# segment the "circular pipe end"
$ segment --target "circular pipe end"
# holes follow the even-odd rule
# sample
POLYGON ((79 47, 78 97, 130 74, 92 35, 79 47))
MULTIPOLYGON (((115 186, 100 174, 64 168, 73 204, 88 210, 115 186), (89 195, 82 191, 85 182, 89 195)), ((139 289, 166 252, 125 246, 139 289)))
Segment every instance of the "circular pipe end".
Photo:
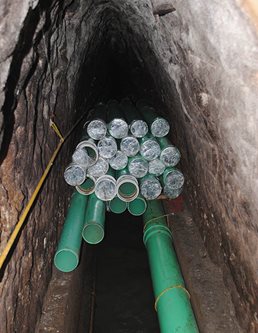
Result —
POLYGON ((87 243, 92 244, 97 244, 101 242, 103 240, 104 236, 104 230, 102 226, 96 223, 89 223, 84 226, 82 233, 83 238, 87 243))
POLYGON ((138 197, 139 193, 139 187, 137 179, 133 176, 129 175, 123 175, 119 177, 117 181, 117 195, 119 199, 126 202, 130 202, 134 200, 138 197))
POLYGON ((95 179, 92 177, 88 177, 82 185, 78 186, 76 186, 76 189, 80 194, 85 195, 89 195, 93 193, 95 189, 95 179))
POLYGON ((146 200, 140 197, 139 197, 132 201, 133 202, 128 203, 128 210, 131 214, 135 216, 139 216, 143 215, 147 208, 147 204, 146 200))
POLYGON ((77 266, 79 262, 79 256, 77 253, 70 249, 61 249, 56 252, 54 259, 54 263, 57 269, 63 272, 70 272, 74 270, 77 266))
POLYGON ((110 201, 109 204, 110 211, 117 214, 120 214, 126 211, 127 207, 127 203, 119 198, 120 197, 116 197, 110 201))

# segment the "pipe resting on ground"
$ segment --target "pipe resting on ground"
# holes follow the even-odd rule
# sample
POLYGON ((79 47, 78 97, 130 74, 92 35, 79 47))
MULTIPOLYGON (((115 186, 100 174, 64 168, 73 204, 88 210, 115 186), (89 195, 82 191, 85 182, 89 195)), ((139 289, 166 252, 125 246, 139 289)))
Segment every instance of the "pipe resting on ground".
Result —
POLYGON ((176 254, 172 246, 172 237, 171 232, 167 225, 164 210, 161 202, 157 200, 148 201, 148 206, 146 211, 143 216, 144 224, 144 243, 147 249, 150 267, 155 299, 155 308, 158 314, 161 333, 199 333, 194 314, 191 305, 188 292, 185 287, 184 282, 177 259, 176 254))
POLYGON ((61 271, 65 272, 69 272, 75 269, 79 262, 80 251, 82 240, 82 232, 86 207, 87 205, 88 197, 82 195, 75 191, 72 195, 66 218, 60 238, 57 250, 54 259, 54 263, 57 268, 61 271))

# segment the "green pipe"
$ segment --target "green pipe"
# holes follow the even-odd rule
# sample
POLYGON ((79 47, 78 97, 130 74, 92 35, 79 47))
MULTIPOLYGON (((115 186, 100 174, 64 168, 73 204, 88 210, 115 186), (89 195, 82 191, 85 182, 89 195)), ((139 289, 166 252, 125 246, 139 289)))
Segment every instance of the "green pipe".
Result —
POLYGON ((131 101, 130 99, 126 98, 121 101, 120 105, 123 111, 123 113, 129 125, 130 124, 134 121, 142 118, 140 113, 131 101))
POLYGON ((151 174, 147 174, 147 175, 140 179, 140 192, 143 197, 147 200, 152 200, 156 199, 160 195, 162 191, 162 187, 157 177, 151 174))
POLYGON ((157 139, 161 148, 160 160, 167 166, 169 166, 173 167, 177 165, 180 160, 181 156, 180 152, 178 149, 178 148, 171 144, 171 143, 167 137, 166 137, 157 138, 157 139))
POLYGON ((150 128, 152 124, 158 116, 154 108, 150 106, 143 106, 139 108, 140 112, 145 120, 149 126, 150 128))
POLYGON ((89 199, 88 204, 85 216, 84 224, 82 232, 83 239, 88 243, 91 244, 97 244, 103 240, 104 236, 105 215, 105 211, 106 207, 104 202, 96 197, 94 193, 89 196, 89 199))
POLYGON ((82 185, 76 186, 76 189, 80 194, 85 195, 89 195, 94 192, 95 188, 95 179, 93 177, 89 176, 88 175, 85 181, 82 185))
POLYGON ((117 194, 120 199, 127 202, 133 201, 138 195, 139 193, 139 187, 137 179, 134 176, 130 175, 128 168, 126 166, 126 168, 116 171, 117 185, 117 194))
POLYGON ((160 147, 158 141, 154 138, 152 134, 148 133, 143 138, 139 139, 140 143, 140 152, 141 156, 145 158, 148 162, 149 161, 153 160, 159 157, 160 153, 160 147))
POLYGON ((147 210, 143 216, 144 224, 144 243, 147 249, 151 273, 155 299, 155 305, 158 315, 161 333, 195 333, 199 332, 189 298, 189 293, 186 291, 183 278, 181 274, 175 251, 172 246, 172 237, 171 232, 167 225, 164 210, 160 201, 154 200, 148 202, 147 210))
POLYGON ((137 155, 128 159, 128 169, 131 175, 135 176, 137 178, 141 178, 145 176, 148 172, 148 165, 149 167, 148 161, 147 161, 139 154, 137 154, 137 155))
POLYGON ((57 269, 63 272, 69 272, 75 269, 79 262, 80 246, 81 248, 82 237, 81 235, 84 222, 85 211, 87 203, 88 197, 82 195, 76 192, 74 192, 71 198, 70 204, 62 231, 57 250, 54 259, 54 263, 57 269))
POLYGON ((110 100, 107 104, 107 109, 108 107, 107 114, 107 122, 110 123, 113 119, 118 118, 120 119, 123 118, 123 113, 120 105, 118 101, 116 100, 110 100))
POLYGON ((89 120, 102 119, 105 123, 107 119, 107 109, 106 105, 100 103, 96 105, 93 110, 90 111, 90 115, 89 120))
POLYGON ((167 167, 161 177, 161 181, 163 185, 164 186, 168 186, 172 189, 177 189, 181 188, 184 184, 184 176, 181 171, 173 167, 167 167))
POLYGON ((120 214, 126 211, 127 207, 127 203, 116 196, 116 197, 109 202, 109 208, 111 212, 118 214, 120 214))
POLYGON ((147 208, 147 203, 145 199, 140 195, 137 198, 132 201, 128 203, 128 210, 131 214, 135 216, 139 216, 143 215, 147 208))
POLYGON ((154 108, 149 106, 140 106, 139 108, 142 115, 144 119, 147 123, 149 126, 151 133, 156 137, 162 137, 166 136, 169 132, 170 128, 168 121, 164 118, 158 115, 157 114, 154 108))
POLYGON ((147 123, 143 120, 141 115, 139 111, 128 98, 126 98, 122 100, 120 104, 123 110, 124 115, 129 125, 130 131, 136 138, 140 138, 146 135, 148 131, 148 127, 147 123))
POLYGON ((124 118, 121 107, 117 101, 113 100, 108 103, 108 112, 107 116, 108 122, 108 130, 110 135, 117 139, 121 139, 127 136, 128 134, 128 125, 124 118))

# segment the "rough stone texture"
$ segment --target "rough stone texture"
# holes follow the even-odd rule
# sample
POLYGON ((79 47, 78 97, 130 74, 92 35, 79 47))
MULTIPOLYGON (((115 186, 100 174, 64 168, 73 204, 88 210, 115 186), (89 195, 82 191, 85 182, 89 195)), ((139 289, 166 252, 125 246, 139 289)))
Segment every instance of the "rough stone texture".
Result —
POLYGON ((91 325, 91 317, 93 298, 95 295, 93 276, 96 270, 96 260, 93 248, 88 246, 85 244, 82 251, 81 263, 76 271, 69 273, 63 273, 54 268, 53 272, 44 301, 41 318, 33 332, 38 333, 62 333, 85 332, 87 328, 91 325))
MULTIPOLYGON (((2 16, 1 25, 6 42, 0 37, 6 48, 10 46, 10 57, 2 62, 1 81, 1 89, 4 94, 2 112, 4 119, 1 129, 2 136, 0 178, 0 234, 1 240, 0 253, 4 247, 21 213, 33 191, 58 142, 56 135, 50 127, 50 119, 53 119, 64 134, 70 129, 79 112, 86 111, 76 86, 78 84, 80 69, 82 65, 94 68, 96 59, 94 55, 102 39, 101 34, 105 29, 101 27, 104 22, 100 17, 98 21, 89 19, 91 3, 69 1, 63 2, 42 2, 33 9, 31 1, 27 11, 23 8, 27 2, 7 1, 1 4, 1 10, 7 11, 2 16), (16 18, 18 22, 9 32, 9 21, 16 18), (91 60, 85 61, 91 49, 91 60), (8 79, 3 79, 6 71, 8 79), (7 12, 12 13, 9 18, 7 12)), ((65 145, 52 170, 18 240, 1 273, 0 294, 0 332, 33 332, 35 324, 41 313, 42 300, 50 277, 54 250, 67 205, 67 197, 71 192, 62 179, 63 171, 69 160, 72 143, 71 137, 65 145)), ((89 107, 99 92, 92 79, 93 72, 88 70, 84 85, 83 97, 89 107), (92 90, 87 90, 90 84, 92 90)), ((98 15, 98 7, 94 12, 98 15)))
POLYGON ((171 200, 165 202, 166 213, 170 214, 168 218, 169 224, 173 237, 173 244, 175 248, 187 289, 190 293, 191 297, 191 301, 198 324, 200 332, 205 332, 214 333, 218 332, 223 333, 242 333, 246 332, 239 325, 236 319, 235 311, 233 303, 231 299, 230 293, 223 282, 223 274, 221 269, 215 264, 211 260, 207 253, 202 239, 197 227, 189 210, 186 205, 181 211, 175 210, 175 203, 171 200))
MULTIPOLYGON (((49 127, 49 119, 53 117, 64 133, 68 130, 76 117, 96 100, 128 94, 151 98, 160 111, 169 115, 173 129, 172 138, 182 151, 182 167, 188 179, 188 196, 210 255, 222 268, 241 323, 248 332, 258 332, 258 281, 257 261, 258 257, 257 201, 258 196, 257 167, 257 117, 257 93, 258 43, 255 29, 244 12, 251 2, 231 1, 157 1, 153 2, 132 0, 122 1, 25 1, 5 0, 0 3, 0 108, 1 183, 0 187, 1 241, 0 250, 2 250, 17 220, 57 143, 55 135, 49 127)), ((68 161, 70 145, 65 146, 52 171, 3 273, 0 288, 0 332, 27 332, 29 326, 32 331, 40 312, 42 301, 51 272, 51 262, 68 192, 60 175, 68 161)))

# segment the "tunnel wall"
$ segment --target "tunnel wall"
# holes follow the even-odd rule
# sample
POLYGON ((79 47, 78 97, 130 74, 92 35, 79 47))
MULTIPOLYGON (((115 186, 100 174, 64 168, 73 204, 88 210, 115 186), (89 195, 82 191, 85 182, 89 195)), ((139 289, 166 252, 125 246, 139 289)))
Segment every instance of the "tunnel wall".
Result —
MULTIPOLYGON (((88 70, 88 80, 84 80, 84 90, 80 95, 78 83, 81 66, 94 67, 95 63, 89 61, 100 46, 105 23, 100 16, 103 6, 93 8, 91 2, 79 1, 5 1, 0 3, 0 40, 1 50, 0 73, 0 132, 1 161, 0 172, 0 252, 2 251, 19 217, 42 174, 58 142, 58 138, 50 127, 50 118, 56 123, 63 134, 67 133, 80 113, 84 112, 85 101, 90 105, 96 97, 89 90, 97 91, 93 78, 94 73, 88 70), (81 95, 85 98, 79 101, 81 95)), ((62 175, 65 167, 68 163, 73 143, 73 134, 65 144, 52 169, 16 243, 1 273, 0 282, 0 331, 8 333, 21 332, 33 332, 35 324, 41 313, 42 302, 51 274, 52 261, 58 237, 67 207, 67 200, 71 193, 71 189, 65 185, 62 175)))
MULTIPOLYGON (((76 116, 77 107, 89 99, 76 101, 83 94, 78 94, 78 80, 81 70, 90 57, 97 55, 108 26, 112 26, 114 36, 122 37, 128 49, 132 49, 140 66, 149 72, 155 85, 155 93, 145 87, 149 84, 139 77, 138 90, 149 96, 160 112, 168 114, 172 125, 172 139, 182 152, 182 167, 187 179, 187 189, 184 194, 191 202, 197 223, 213 260, 223 268, 225 280, 231 292, 239 319, 247 331, 254 332, 257 327, 257 206, 257 84, 257 38, 255 28, 237 1, 176 1, 171 2, 127 0, 123 2, 109 1, 5 1, 0 4, 1 59, 0 64, 0 128, 1 162, 0 173, 1 251, 4 246, 16 222, 57 143, 57 138, 49 127, 49 120, 52 116, 65 134, 76 116), (112 9, 110 18, 102 12, 108 8, 112 9), (111 18, 116 12, 116 22, 111 18)), ((68 144, 58 159, 31 214, 1 278, 0 291, 0 331, 13 332, 27 332, 28 327, 33 328, 40 313, 42 301, 51 273, 51 263, 69 192, 60 176, 67 161, 68 144), (56 196, 57 192, 65 194, 56 196)), ((95 88, 93 74, 88 71, 92 92, 95 88)))
POLYGON ((184 194, 191 202, 196 221, 211 257, 223 270, 225 283, 230 290, 239 320, 246 331, 253 332, 257 330, 257 295, 257 260, 258 256, 257 199, 257 165, 258 157, 257 144, 258 140, 257 131, 258 112, 257 87, 258 43, 254 17, 249 18, 246 3, 242 9, 237 2, 217 2, 202 4, 204 2, 156 1, 151 4, 147 2, 130 1, 119 7, 120 17, 119 32, 123 31, 127 44, 133 48, 141 65, 150 73, 156 86, 154 94, 150 91, 145 92, 160 111, 169 115, 172 128, 171 136, 174 142, 181 150, 183 158, 181 167, 187 176, 187 189, 184 194))
POLYGON ((136 43, 142 49, 141 56, 155 80, 161 98, 159 106, 170 116, 173 140, 180 148, 183 155, 182 168, 187 176, 187 190, 184 195, 190 200, 195 214, 195 218, 211 257, 223 270, 225 283, 229 287, 239 320, 246 331, 255 333, 258 329, 257 314, 258 307, 257 280, 258 237, 257 218, 257 167, 258 155, 257 144, 258 140, 257 129, 258 111, 257 89, 258 43, 255 26, 251 22, 245 11, 235 1, 219 1, 204 3, 200 1, 175 1, 171 2, 153 1, 153 8, 133 2, 136 11, 140 12, 137 26, 133 14, 129 19, 137 37, 142 42, 136 43), (152 52, 142 46, 149 46, 152 52), (153 17, 150 12, 156 13, 153 17))

